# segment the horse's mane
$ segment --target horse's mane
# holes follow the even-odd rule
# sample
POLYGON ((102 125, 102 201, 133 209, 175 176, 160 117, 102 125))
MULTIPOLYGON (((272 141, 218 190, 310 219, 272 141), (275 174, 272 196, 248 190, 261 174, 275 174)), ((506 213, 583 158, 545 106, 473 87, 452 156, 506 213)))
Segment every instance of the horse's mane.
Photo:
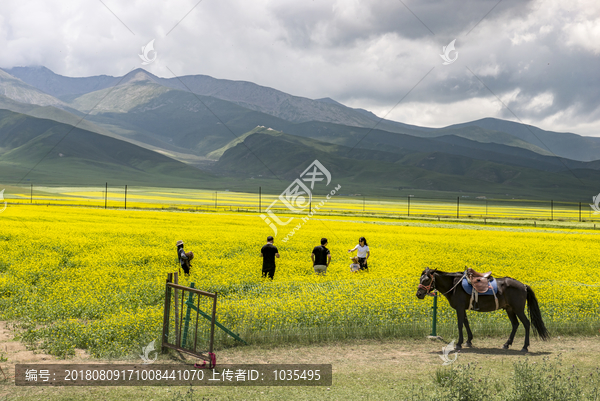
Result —
POLYGON ((445 272, 438 270, 432 270, 435 272, 443 276, 452 277, 459 277, 463 276, 464 272, 445 272))

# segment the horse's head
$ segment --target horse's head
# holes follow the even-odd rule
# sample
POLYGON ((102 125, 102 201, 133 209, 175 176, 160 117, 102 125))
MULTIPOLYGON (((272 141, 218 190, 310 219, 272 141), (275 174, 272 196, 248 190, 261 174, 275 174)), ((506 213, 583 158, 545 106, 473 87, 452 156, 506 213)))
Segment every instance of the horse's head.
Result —
POLYGON ((435 281, 434 274, 437 269, 432 270, 427 267, 422 273, 416 294, 419 299, 424 299, 425 296, 432 291, 435 290, 435 281))

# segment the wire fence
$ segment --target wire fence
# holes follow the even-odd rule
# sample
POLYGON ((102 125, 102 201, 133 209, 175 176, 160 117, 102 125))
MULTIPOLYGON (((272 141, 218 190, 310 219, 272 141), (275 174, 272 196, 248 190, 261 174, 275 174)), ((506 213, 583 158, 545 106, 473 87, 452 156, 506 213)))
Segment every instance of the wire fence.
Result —
POLYGON ((313 195, 311 200, 305 200, 305 207, 300 211, 291 210, 280 201, 278 195, 262 193, 259 187, 255 193, 242 192, 173 188, 160 188, 133 186, 113 186, 106 183, 104 185, 68 186, 49 186, 45 185, 9 186, 5 189, 4 197, 7 204, 60 205, 129 209, 127 208, 170 209, 193 211, 231 211, 265 213, 268 209, 274 213, 292 213, 305 214, 318 205, 319 214, 364 215, 390 217, 417 217, 444 219, 461 219, 504 220, 513 219, 547 221, 586 222, 600 222, 600 212, 595 212, 587 201, 578 202, 554 200, 496 199, 481 197, 474 198, 467 196, 440 198, 435 199, 412 196, 402 197, 374 197, 366 195, 336 195, 328 199, 324 196, 313 195))

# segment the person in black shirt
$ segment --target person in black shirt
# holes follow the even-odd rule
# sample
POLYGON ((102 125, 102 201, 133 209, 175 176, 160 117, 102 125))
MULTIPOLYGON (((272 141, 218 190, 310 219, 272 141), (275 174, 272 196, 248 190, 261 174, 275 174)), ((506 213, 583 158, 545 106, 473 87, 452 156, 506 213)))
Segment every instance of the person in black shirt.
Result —
POLYGON ((321 238, 321 245, 314 248, 311 257, 313 264, 314 271, 318 274, 326 272, 331 260, 331 256, 330 251, 325 246, 329 244, 326 238, 321 238))
POLYGON ((262 247, 261 252, 261 257, 263 258, 262 277, 267 277, 267 276, 271 279, 273 279, 275 271, 275 257, 280 258, 280 253, 279 255, 278 250, 273 244, 274 240, 272 236, 268 236, 267 240, 267 244, 262 247))

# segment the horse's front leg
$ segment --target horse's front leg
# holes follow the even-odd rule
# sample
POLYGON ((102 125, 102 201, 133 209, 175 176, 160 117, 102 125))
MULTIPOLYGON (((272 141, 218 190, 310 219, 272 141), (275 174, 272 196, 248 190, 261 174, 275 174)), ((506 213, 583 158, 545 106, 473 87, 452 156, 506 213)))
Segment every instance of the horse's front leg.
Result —
POLYGON ((458 329, 459 336, 458 341, 455 348, 458 350, 462 349, 462 344, 464 339, 463 334, 463 326, 465 319, 466 313, 464 309, 457 309, 457 313, 458 329))
POLYGON ((464 315, 464 323, 467 333, 467 341, 465 345, 468 347, 472 347, 472 343, 473 337, 472 331, 471 331, 467 315, 465 310, 464 315))

